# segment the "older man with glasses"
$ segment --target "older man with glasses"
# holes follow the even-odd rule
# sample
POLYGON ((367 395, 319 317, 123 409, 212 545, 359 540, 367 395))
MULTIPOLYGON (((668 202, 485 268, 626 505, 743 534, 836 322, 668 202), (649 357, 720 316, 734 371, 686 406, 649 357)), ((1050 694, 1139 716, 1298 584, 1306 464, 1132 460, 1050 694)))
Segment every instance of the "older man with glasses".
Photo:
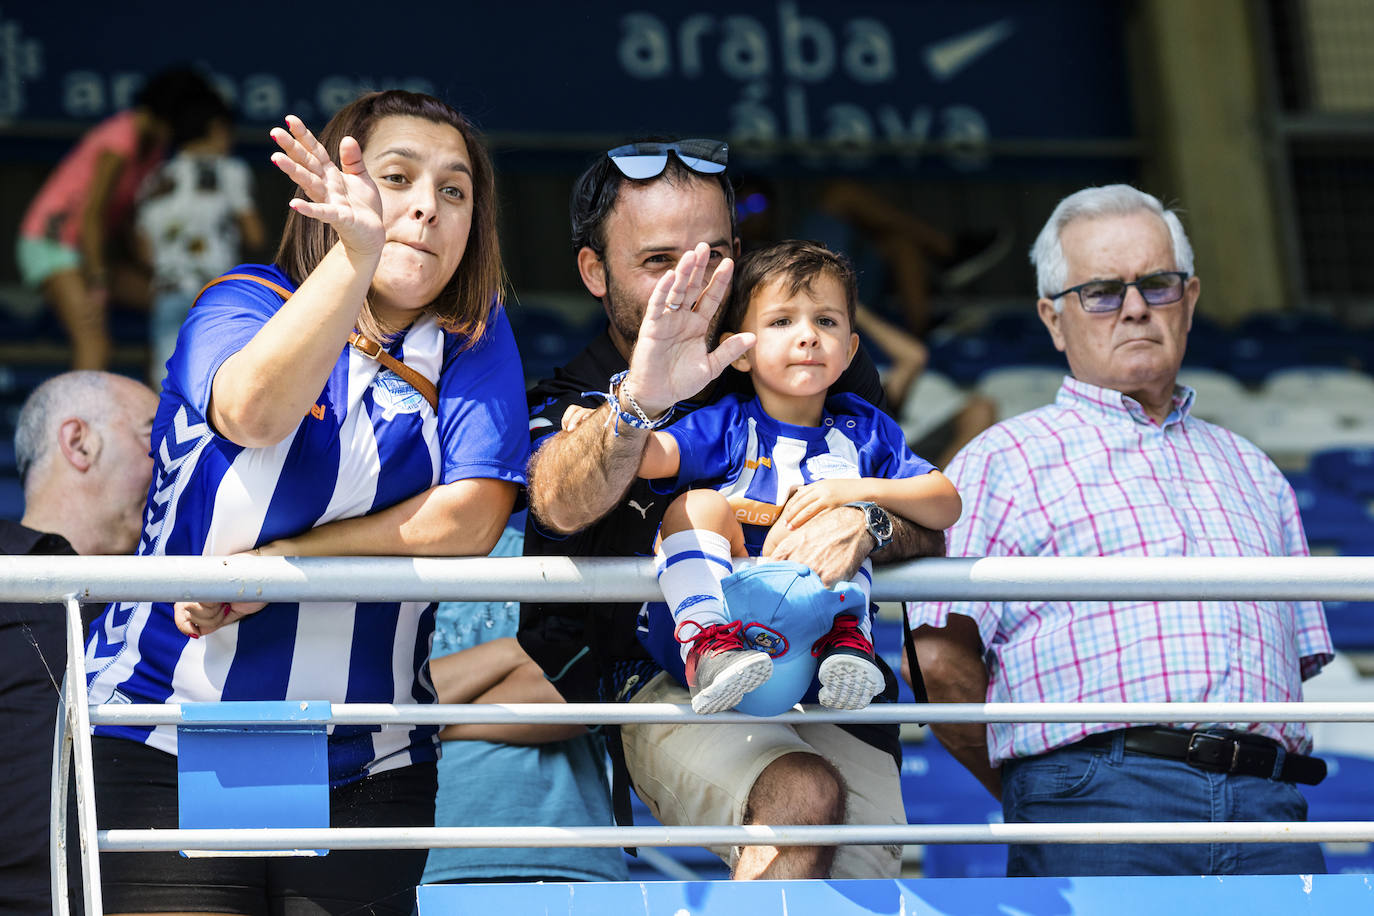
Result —
MULTIPOLYGON (((1039 286, 1038 313, 1071 368, 1053 404, 1004 421, 971 441, 946 470, 964 499, 964 516, 947 534, 951 556, 1303 556, 1308 553, 1294 492, 1271 461, 1254 444, 1191 415, 1195 392, 1176 383, 1200 286, 1180 218, 1149 194, 1118 185, 1079 191, 1061 201, 1031 249, 1039 286)), ((1333 656, 1320 603, 1280 601, 1008 601, 909 605, 917 656, 932 700, 963 702, 1157 702, 1300 701, 1303 683, 1333 656)), ((1002 801, 1006 822, 1187 821, 1301 821, 1308 807, 1293 783, 1317 784, 1326 773, 1301 723, 1202 723, 1137 727, 1099 723, 994 723, 987 726, 936 726, 941 741, 1002 801)), ((1326 870, 1317 845, 1256 844, 1012 846, 1008 875, 1313 873, 1326 870)))
MULTIPOLYGON (((673 487, 635 477, 649 431, 745 385, 742 377, 717 377, 741 349, 738 338, 714 348, 717 309, 728 293, 733 257, 739 249, 725 144, 716 140, 642 140, 613 149, 599 158, 576 182, 571 201, 573 248, 583 283, 605 308, 609 328, 552 378, 541 381, 531 392, 530 520, 526 530, 526 554, 585 556, 648 556, 673 487), (690 282, 669 294, 669 312, 645 319, 651 292, 679 262, 696 266, 690 282), (596 408, 597 413, 566 431, 562 420, 570 407, 596 408)), ((905 822, 898 772, 900 753, 895 727, 819 725, 792 727, 761 720, 757 726, 716 725, 704 719, 702 724, 629 726, 608 730, 608 750, 656 816, 668 824, 884 824, 905 822)), ((689 692, 655 665, 635 635, 639 605, 527 604, 522 609, 520 641, 567 699, 689 703, 689 692)), ((944 551, 941 536, 894 517, 892 542, 879 550, 870 510, 841 507, 827 511, 785 537, 775 554, 811 566, 827 583, 851 576, 871 551, 879 562, 944 551)), ((750 847, 717 850, 737 878, 896 877, 900 866, 900 846, 750 847)), ((883 394, 873 363, 861 352, 836 387, 880 404, 883 394)), ((628 814, 628 795, 617 796, 617 815, 628 814)), ((896 699, 896 684, 889 671, 886 699, 896 699)))

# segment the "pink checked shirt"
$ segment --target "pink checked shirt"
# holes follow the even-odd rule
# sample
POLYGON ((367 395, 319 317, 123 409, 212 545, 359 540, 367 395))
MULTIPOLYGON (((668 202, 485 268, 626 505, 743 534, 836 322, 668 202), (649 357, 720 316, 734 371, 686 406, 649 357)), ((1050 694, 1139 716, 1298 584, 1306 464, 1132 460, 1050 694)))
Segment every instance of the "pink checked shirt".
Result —
MULTIPOLYGON (((947 534, 949 556, 1305 556, 1308 552, 1294 492, 1276 467, 1257 447, 1233 433, 1189 415, 1195 392, 1177 387, 1172 412, 1160 426, 1133 398, 1066 377, 1054 403, 997 424, 965 447, 946 470, 963 498, 964 515, 947 534)), ((1183 601, 1043 602, 908 604, 912 625, 943 626, 949 613, 966 615, 978 623, 989 673, 988 702, 1145 702, 1300 701, 1302 680, 1315 674, 1333 655, 1321 603, 1265 601, 1183 601)), ((989 753, 994 767, 1009 758, 1037 755, 1123 724, 989 724, 989 753)), ((1307 752, 1312 742, 1303 724, 1232 724, 1280 740, 1290 751, 1307 752)))

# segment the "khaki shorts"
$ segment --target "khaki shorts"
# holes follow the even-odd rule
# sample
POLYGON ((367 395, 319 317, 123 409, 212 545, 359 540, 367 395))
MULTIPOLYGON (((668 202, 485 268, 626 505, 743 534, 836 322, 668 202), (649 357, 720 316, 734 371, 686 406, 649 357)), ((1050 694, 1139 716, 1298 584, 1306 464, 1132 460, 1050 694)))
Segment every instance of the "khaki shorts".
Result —
MULTIPOLYGON (((830 724, 792 726, 761 719, 758 725, 702 724, 624 725, 621 730, 627 766, 634 789, 658 820, 666 825, 707 826, 743 824, 748 797, 757 778, 769 764, 783 756, 798 752, 816 754, 831 762, 847 784, 846 823, 864 825, 906 824, 898 767, 891 755, 830 724)), ((902 849, 899 845, 880 846, 842 846, 836 851, 831 878, 896 878, 900 875, 902 849)), ((660 673, 633 698, 634 703, 690 703, 690 694, 665 673, 660 673)), ((711 847, 733 869, 739 857, 739 847, 711 847)))

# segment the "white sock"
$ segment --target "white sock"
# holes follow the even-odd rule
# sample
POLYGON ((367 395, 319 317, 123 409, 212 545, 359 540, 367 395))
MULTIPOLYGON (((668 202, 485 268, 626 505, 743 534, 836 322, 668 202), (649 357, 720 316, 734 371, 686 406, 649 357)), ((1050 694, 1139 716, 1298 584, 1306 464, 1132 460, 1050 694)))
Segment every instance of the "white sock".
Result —
MULTIPOLYGON (((733 571, 729 541, 718 533, 707 530, 689 529, 672 534, 662 540, 657 560, 658 580, 666 602, 673 615, 675 628, 690 620, 703 628, 727 622, 721 581, 733 571)), ((691 644, 684 643, 679 647, 684 662, 691 644)), ((688 626, 686 636, 696 632, 688 626)))
POLYGON ((865 638, 872 642, 871 603, 872 573, 872 565, 871 560, 865 559, 852 581, 860 587, 863 593, 863 599, 862 612, 856 615, 858 619, 858 628, 865 638))

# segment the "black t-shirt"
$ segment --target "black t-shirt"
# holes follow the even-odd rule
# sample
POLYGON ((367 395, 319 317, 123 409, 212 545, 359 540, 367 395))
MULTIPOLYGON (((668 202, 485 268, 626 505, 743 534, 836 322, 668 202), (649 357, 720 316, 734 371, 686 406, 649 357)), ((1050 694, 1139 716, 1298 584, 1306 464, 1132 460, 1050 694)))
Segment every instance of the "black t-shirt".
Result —
MULTIPOLYGON (((4 807, 6 839, 0 845, 0 897, 7 912, 51 913, 49 836, 52 751, 58 699, 67 660, 64 609, 60 604, 0 603, 0 734, 5 738, 0 744, 0 806, 4 807)), ((13 522, 0 520, 0 554, 10 556, 37 555, 72 555, 74 551, 62 536, 35 531, 13 522)), ((70 844, 78 846, 73 835, 70 844)))
MULTIPOLYGON (((518 638, 525 651, 538 662, 566 700, 577 702, 620 699, 659 670, 634 635, 639 604, 528 603, 522 604, 518 638)), ((653 542, 664 512, 678 491, 659 492, 647 479, 635 478, 618 506, 590 527, 566 536, 542 529, 531 512, 526 518, 524 554, 528 556, 652 556, 653 542)), ((528 391, 532 448, 560 430, 562 416, 569 406, 599 407, 611 376, 627 368, 627 363, 604 331, 552 378, 542 380, 528 391)), ((883 409, 887 406, 875 365, 862 347, 830 391, 854 393, 883 409)), ((679 403, 677 416, 734 392, 753 393, 749 376, 729 368, 714 385, 695 399, 679 403)), ((848 726, 851 733, 901 759, 896 726, 848 726)), ((888 686, 879 701, 896 701, 896 679, 879 657, 888 686)))

